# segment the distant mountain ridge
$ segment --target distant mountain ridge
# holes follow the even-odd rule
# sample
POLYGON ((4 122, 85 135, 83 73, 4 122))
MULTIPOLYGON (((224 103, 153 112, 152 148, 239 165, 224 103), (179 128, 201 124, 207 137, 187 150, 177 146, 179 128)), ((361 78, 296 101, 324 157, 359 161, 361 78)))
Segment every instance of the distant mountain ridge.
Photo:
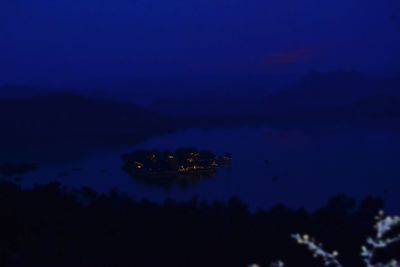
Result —
MULTIPOLYGON (((384 77, 374 76, 355 71, 344 71, 340 70, 331 72, 311 72, 281 90, 274 88, 252 87, 248 88, 243 84, 233 84, 228 88, 221 86, 206 88, 199 87, 182 89, 180 94, 176 94, 177 87, 169 96, 167 88, 160 87, 160 91, 165 89, 158 100, 149 105, 147 109, 140 108, 134 104, 124 104, 112 100, 96 99, 96 102, 83 103, 88 97, 72 100, 72 94, 44 94, 42 90, 36 89, 32 91, 42 91, 40 98, 45 102, 59 103, 53 107, 46 104, 48 110, 56 110, 64 105, 64 110, 68 109, 59 97, 63 95, 65 100, 69 97, 71 105, 75 105, 81 109, 82 116, 75 114, 76 122, 83 120, 86 115, 87 124, 70 126, 71 129, 81 129, 89 132, 94 129, 98 133, 104 133, 118 129, 125 129, 121 132, 136 132, 138 129, 128 129, 133 125, 128 125, 130 121, 135 121, 147 133, 146 127, 156 128, 161 127, 171 128, 238 126, 251 123, 266 123, 302 121, 315 122, 368 119, 377 120, 376 106, 382 107, 380 113, 381 118, 385 115, 389 118, 397 118, 397 109, 400 109, 400 103, 393 104, 393 101, 399 101, 400 91, 400 75, 384 77), (103 112, 107 104, 112 113, 103 112), (85 109, 85 106, 95 108, 91 110, 85 109), (93 114, 92 110, 97 110, 97 115, 93 114), (109 128, 103 126, 108 124, 113 126, 109 128), (53 96, 53 100, 45 99, 53 96), (57 95, 59 100, 54 101, 57 95), (385 107, 390 105, 390 110, 385 107), (101 102, 103 107, 98 106, 101 102)), ((145 96, 140 89, 137 93, 133 88, 126 100, 130 103, 137 103, 146 102, 145 96)), ((28 89, 19 88, 20 92, 26 91, 33 92, 28 89)), ((39 100, 33 97, 28 101, 39 100)), ((65 119, 69 116, 64 115, 59 115, 65 119)), ((41 111, 41 107, 33 110, 41 111)))
POLYGON ((357 101, 361 98, 379 94, 390 95, 396 93, 400 95, 400 80, 393 79, 377 78, 370 77, 360 72, 346 71, 337 71, 327 73, 313 72, 305 76, 295 84, 286 89, 271 95, 267 97, 267 104, 276 107, 283 104, 287 104, 289 109, 290 108, 335 107, 357 101))
POLYGON ((278 122, 287 123, 306 121, 310 122, 337 121, 366 118, 377 119, 374 112, 374 105, 383 106, 382 112, 387 112, 387 117, 394 118, 398 113, 393 109, 400 109, 400 102, 394 106, 392 101, 397 101, 400 94, 400 76, 386 77, 371 76, 357 71, 335 71, 331 72, 311 72, 292 84, 280 90, 276 90, 269 88, 251 88, 241 87, 223 88, 213 91, 199 91, 191 95, 183 94, 182 98, 160 101, 154 105, 155 110, 180 117, 184 120, 193 120, 199 125, 203 125, 211 127, 218 126, 229 126, 242 125, 248 123, 274 123, 278 122), (385 107, 385 101, 390 101, 386 104, 391 106, 390 112, 385 107), (359 104, 364 103, 361 110, 359 104))
POLYGON ((0 122, 2 129, 0 133, 0 143, 3 148, 8 147, 9 151, 25 149, 40 149, 41 147, 98 146, 140 142, 145 139, 158 134, 169 132, 175 130, 175 125, 169 118, 134 105, 107 100, 94 99, 78 95, 63 93, 55 93, 38 96, 5 98, 0 99, 0 122))
POLYGON ((306 76, 294 85, 282 91, 269 95, 265 100, 265 113, 274 121, 305 121, 312 122, 353 121, 358 122, 362 121, 374 124, 378 124, 378 120, 388 122, 394 126, 400 119, 400 77, 383 78, 377 77, 370 77, 364 74, 357 72, 338 71, 338 72, 321 73, 317 72, 312 73, 306 76))

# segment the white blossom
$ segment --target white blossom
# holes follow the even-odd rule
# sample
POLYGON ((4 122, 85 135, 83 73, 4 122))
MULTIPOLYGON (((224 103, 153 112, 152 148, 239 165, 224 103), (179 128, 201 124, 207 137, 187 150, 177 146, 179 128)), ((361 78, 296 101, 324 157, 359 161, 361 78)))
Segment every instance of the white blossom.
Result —
MULTIPOLYGON (((378 216, 376 216, 376 222, 375 226, 376 232, 375 237, 367 237, 366 244, 361 247, 361 256, 366 266, 367 267, 400 267, 400 263, 395 259, 390 260, 388 263, 384 263, 380 262, 374 263, 375 254, 378 250, 386 248, 392 244, 400 241, 400 233, 396 235, 391 233, 396 227, 400 227, 400 216, 384 216, 384 212, 380 211, 378 216)), ((339 253, 337 251, 327 252, 323 247, 322 243, 318 243, 314 238, 312 238, 307 234, 294 234, 290 236, 299 243, 298 244, 306 246, 313 254, 314 258, 321 258, 323 261, 325 266, 329 266, 344 267, 338 260, 339 253)), ((271 263, 270 267, 284 267, 284 263, 281 261, 271 263)), ((259 265, 255 264, 248 266, 251 267, 260 267, 259 265)))
POLYGON ((376 217, 376 221, 377 221, 375 225, 376 233, 375 237, 368 237, 366 242, 367 244, 361 247, 361 255, 367 267, 400 267, 400 265, 397 261, 393 259, 388 263, 384 264, 379 262, 374 264, 373 260, 378 249, 383 249, 396 242, 400 242, 400 234, 390 237, 390 233, 395 227, 400 226, 400 217, 398 216, 391 217, 391 216, 384 217, 383 211, 380 211, 379 215, 376 217))
POLYGON ((298 234, 294 234, 293 233, 292 238, 296 240, 299 244, 307 246, 308 249, 312 252, 314 257, 316 258, 320 258, 324 261, 324 265, 326 266, 330 266, 343 267, 343 265, 339 262, 337 258, 339 254, 336 250, 331 253, 323 249, 323 247, 322 243, 317 243, 314 239, 309 237, 307 234, 303 235, 298 234))

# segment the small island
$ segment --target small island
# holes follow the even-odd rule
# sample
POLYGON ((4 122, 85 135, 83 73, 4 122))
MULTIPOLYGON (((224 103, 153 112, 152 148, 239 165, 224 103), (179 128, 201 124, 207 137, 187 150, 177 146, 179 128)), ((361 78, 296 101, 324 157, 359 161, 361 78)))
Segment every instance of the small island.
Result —
POLYGON ((231 164, 232 158, 228 153, 223 156, 217 156, 212 152, 205 150, 200 150, 193 148, 178 148, 173 152, 169 151, 149 150, 141 150, 128 154, 122 156, 124 170, 136 178, 142 178, 148 181, 168 182, 173 183, 173 182, 192 181, 205 176, 212 176, 216 171, 219 166, 231 164))

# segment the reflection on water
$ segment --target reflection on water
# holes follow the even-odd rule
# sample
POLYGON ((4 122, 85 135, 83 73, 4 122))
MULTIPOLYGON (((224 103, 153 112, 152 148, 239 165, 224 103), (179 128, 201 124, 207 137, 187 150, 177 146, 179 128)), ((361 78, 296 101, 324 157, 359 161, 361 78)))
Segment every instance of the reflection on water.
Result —
POLYGON ((107 191, 114 188, 127 192, 139 198, 148 198, 155 201, 161 201, 168 197, 180 200, 190 200, 195 196, 207 200, 224 200, 233 195, 237 195, 254 208, 261 207, 268 207, 277 203, 282 203, 295 207, 303 207, 314 208, 323 205, 329 197, 338 193, 345 193, 357 198, 372 194, 384 197, 389 210, 400 210, 400 202, 396 192, 400 185, 400 170, 399 157, 400 141, 396 133, 367 130, 330 131, 274 130, 267 127, 246 127, 237 129, 189 130, 152 139, 140 145, 104 149, 99 150, 84 158, 56 163, 44 163, 38 172, 25 176, 24 183, 28 185, 54 180, 58 180, 69 186, 89 186, 100 191, 107 191), (167 189, 149 186, 134 180, 122 171, 120 155, 139 149, 151 149, 172 150, 178 147, 194 147, 213 151, 219 155, 229 151, 235 160, 230 168, 219 169, 215 177, 186 187, 174 186, 167 189))

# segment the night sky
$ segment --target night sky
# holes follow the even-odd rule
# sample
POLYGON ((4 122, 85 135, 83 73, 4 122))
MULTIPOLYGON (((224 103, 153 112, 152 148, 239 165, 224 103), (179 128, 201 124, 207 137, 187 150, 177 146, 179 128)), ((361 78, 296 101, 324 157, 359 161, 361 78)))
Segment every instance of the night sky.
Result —
POLYGON ((249 75, 275 75, 303 73, 314 70, 327 71, 339 69, 347 69, 379 74, 398 72, 400 65, 400 0, 340 0, 332 1, 310 0, 256 0, 252 1, 238 0, 196 0, 192 1, 176 0, 152 0, 1 0, 0 8, 0 84, 27 84, 53 86, 62 86, 143 79, 159 80, 172 79, 196 79, 200 77, 237 77, 249 75))

